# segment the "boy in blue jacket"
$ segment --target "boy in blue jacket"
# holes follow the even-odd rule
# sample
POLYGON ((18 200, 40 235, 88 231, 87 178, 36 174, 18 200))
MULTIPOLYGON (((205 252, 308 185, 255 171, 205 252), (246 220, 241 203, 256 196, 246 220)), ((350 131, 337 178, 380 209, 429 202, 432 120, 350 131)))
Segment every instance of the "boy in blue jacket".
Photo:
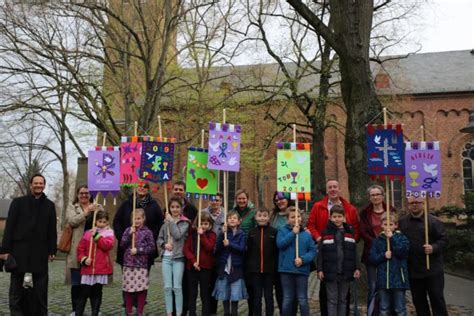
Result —
POLYGON ((398 224, 398 218, 396 214, 390 214, 390 226, 387 220, 387 213, 384 213, 381 218, 383 231, 373 242, 369 257, 369 261, 377 267, 376 289, 380 299, 380 316, 391 315, 390 311, 393 310, 395 315, 402 316, 407 315, 405 295, 405 291, 410 288, 408 280, 407 260, 409 249, 409 242, 407 237, 397 230, 398 224), (391 250, 387 250, 387 237, 389 240, 391 250))
POLYGON ((278 271, 280 274, 283 293, 282 315, 290 315, 293 308, 295 299, 297 300, 300 308, 300 312, 302 316, 309 316, 309 309, 307 293, 308 289, 308 279, 310 272, 310 264, 317 254, 317 248, 310 234, 301 228, 301 216, 299 211, 294 207, 288 207, 288 224, 280 228, 277 235, 277 246, 279 250, 278 271), (298 248, 295 246, 298 242, 298 248))

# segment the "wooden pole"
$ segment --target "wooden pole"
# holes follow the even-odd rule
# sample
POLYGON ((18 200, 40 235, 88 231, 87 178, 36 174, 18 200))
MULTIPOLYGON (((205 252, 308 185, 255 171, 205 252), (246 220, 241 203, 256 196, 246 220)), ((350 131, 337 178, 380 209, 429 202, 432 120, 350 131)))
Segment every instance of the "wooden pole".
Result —
MULTIPOLYGON (((295 198, 296 217, 296 226, 299 226, 299 215, 298 196, 298 189, 299 188, 295 187, 296 199, 295 198)), ((296 234, 295 244, 296 254, 296 258, 299 258, 299 234, 300 233, 296 234)), ((293 142, 296 146, 296 124, 293 124, 293 142)))
MULTIPOLYGON (((199 195, 198 206, 198 215, 197 213, 198 219, 197 224, 197 228, 198 230, 201 226, 201 219, 202 199, 202 195, 199 195)), ((199 234, 197 234, 197 239, 198 237, 197 244, 197 263, 199 266, 200 258, 200 249, 201 239, 199 234)), ((204 148, 204 129, 202 129, 201 132, 201 148, 204 148)))
MULTIPOLYGON (((428 217, 428 207, 427 202, 428 196, 427 194, 423 201, 424 209, 424 226, 425 244, 429 244, 429 236, 428 217)), ((421 139, 423 143, 425 140, 425 133, 424 126, 422 125, 420 126, 421 134, 421 139)), ((427 270, 430 270, 430 258, 429 254, 426 254, 426 266, 427 270)))
MULTIPOLYGON (((96 206, 94 209, 92 225, 92 230, 94 233, 95 229, 97 212, 98 210, 96 206)), ((88 258, 91 259, 92 257, 93 238, 93 234, 91 234, 91 237, 89 245, 89 249, 88 258)), ((103 137, 102 143, 102 147, 105 147, 106 143, 107 133, 104 132, 103 137)), ((95 198, 95 202, 94 202, 97 206, 100 193, 101 192, 98 192, 95 198)), ((104 195, 104 201, 106 197, 104 195)))
MULTIPOLYGON (((390 227, 390 191, 389 180, 386 176, 385 178, 385 182, 386 200, 386 212, 387 214, 386 219, 388 227, 390 227)), ((387 110, 385 106, 383 109, 383 115, 384 125, 386 126, 388 122, 387 115, 387 110)), ((390 251, 390 242, 388 238, 387 239, 387 250, 390 251)))
MULTIPOLYGON (((134 185, 133 190, 133 197, 132 202, 133 200, 132 213, 131 226, 134 226, 134 222, 136 210, 136 207, 137 189, 134 185)), ((138 133, 138 123, 136 120, 134 123, 134 136, 136 137, 138 133)), ((135 237, 136 239, 135 232, 132 235, 132 248, 135 248, 135 237)))
MULTIPOLYGON (((167 186, 167 182, 165 182, 163 183, 164 187, 164 191, 165 207, 165 214, 167 211, 170 215, 171 217, 171 213, 168 207, 168 194, 167 190, 168 190, 167 186)), ((158 117, 159 135, 160 139, 162 139, 162 132, 161 117, 159 114, 158 117)), ((172 243, 171 235, 170 230, 170 226, 168 223, 168 243, 172 243)))
MULTIPOLYGON (((228 203, 228 171, 223 171, 223 179, 224 203, 224 214, 226 229, 227 227, 227 223, 228 203)), ((226 110, 224 107, 223 112, 223 124, 225 124, 226 120, 226 110)), ((224 234, 224 240, 227 240, 227 228, 224 234)))

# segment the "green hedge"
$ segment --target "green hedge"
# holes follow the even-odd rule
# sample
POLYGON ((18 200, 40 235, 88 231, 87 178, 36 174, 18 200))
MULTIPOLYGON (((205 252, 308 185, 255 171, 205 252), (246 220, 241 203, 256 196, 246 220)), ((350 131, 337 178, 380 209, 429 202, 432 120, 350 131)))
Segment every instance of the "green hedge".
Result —
POLYGON ((458 271, 461 273, 468 273, 472 276, 474 276, 474 272, 472 268, 474 265, 474 230, 471 228, 462 229, 449 228, 447 231, 449 242, 448 246, 445 253, 445 261, 447 265, 451 270, 458 271))

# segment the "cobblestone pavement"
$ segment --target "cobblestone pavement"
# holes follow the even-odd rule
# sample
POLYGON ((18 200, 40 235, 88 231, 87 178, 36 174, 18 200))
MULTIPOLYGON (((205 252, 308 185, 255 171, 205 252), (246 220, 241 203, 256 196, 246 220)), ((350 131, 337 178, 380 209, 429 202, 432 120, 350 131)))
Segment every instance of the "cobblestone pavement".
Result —
MULTIPOLYGON (((65 261, 54 261, 50 266, 49 299, 49 307, 50 315, 69 315, 70 311, 70 294, 69 287, 64 284, 65 261)), ((165 313, 163 293, 160 264, 158 262, 152 269, 149 293, 145 310, 146 315, 164 315, 165 313)), ((120 315, 122 298, 121 291, 121 274, 120 267, 116 265, 114 271, 114 283, 103 288, 103 300, 101 309, 102 315, 120 315)), ((0 315, 8 315, 8 296, 9 274, 5 273, 0 273, 0 315)), ((309 289, 309 295, 310 299, 311 315, 318 315, 319 307, 318 296, 319 286, 314 273, 310 276, 309 289)), ((455 306, 450 304, 449 316, 474 315, 473 307, 455 306)), ((247 301, 242 301, 239 308, 239 315, 247 315, 247 301)), ((457 296, 459 303, 459 296, 463 295, 467 298, 463 301, 468 301, 472 294, 472 290, 465 292, 459 292, 457 296)), ((359 298, 359 307, 360 315, 365 315, 365 304, 359 298)), ((446 283, 449 287, 451 283, 456 288, 457 281, 451 278, 446 283)), ((414 315, 412 306, 409 304, 410 315, 414 315)), ((218 315, 223 314, 221 309, 219 309, 218 315)), ((453 289, 447 289, 450 294, 453 289)), ((447 295, 448 304, 451 303, 447 295)), ((472 282, 467 286, 472 286, 472 282)))

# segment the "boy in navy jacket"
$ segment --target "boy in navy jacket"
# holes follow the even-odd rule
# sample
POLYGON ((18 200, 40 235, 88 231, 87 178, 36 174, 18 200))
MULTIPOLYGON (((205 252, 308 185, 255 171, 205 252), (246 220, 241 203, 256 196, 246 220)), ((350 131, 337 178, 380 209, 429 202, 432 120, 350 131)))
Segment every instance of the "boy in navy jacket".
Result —
POLYGON ((274 306, 273 297, 273 282, 277 269, 277 261, 273 258, 277 258, 278 250, 276 244, 277 229, 269 225, 270 217, 270 213, 269 209, 263 207, 256 211, 255 218, 258 226, 250 230, 247 237, 246 270, 250 275, 252 280, 254 316, 262 316, 262 294, 264 294, 265 300, 265 307, 266 315, 273 315, 274 306))
POLYGON ((396 214, 391 213, 390 218, 390 226, 387 219, 387 213, 384 213, 381 218, 383 231, 373 242, 369 256, 369 262, 377 267, 376 289, 380 299, 380 316, 391 315, 390 311, 393 310, 395 315, 402 316, 407 315, 405 295, 405 291, 410 288, 408 278, 407 260, 409 249, 409 242, 406 236, 396 229, 398 226, 398 218, 396 214), (387 238, 390 243, 390 250, 387 250, 387 238))
POLYGON ((354 278, 360 278, 360 270, 357 255, 355 236, 353 227, 344 222, 345 221, 344 208, 340 205, 334 205, 330 211, 330 219, 320 241, 320 253, 318 259, 317 269, 320 280, 325 281, 327 294, 328 316, 341 316, 346 315, 346 298, 349 290, 350 284, 354 278))
POLYGON ((301 316, 309 316, 309 309, 307 292, 308 288, 308 279, 310 272, 310 264, 317 255, 317 248, 310 234, 301 228, 301 216, 299 210, 292 206, 288 210, 288 224, 279 229, 277 236, 277 245, 279 249, 278 271, 280 274, 283 291, 283 303, 281 315, 291 315, 295 299, 297 299, 300 309, 301 316))

